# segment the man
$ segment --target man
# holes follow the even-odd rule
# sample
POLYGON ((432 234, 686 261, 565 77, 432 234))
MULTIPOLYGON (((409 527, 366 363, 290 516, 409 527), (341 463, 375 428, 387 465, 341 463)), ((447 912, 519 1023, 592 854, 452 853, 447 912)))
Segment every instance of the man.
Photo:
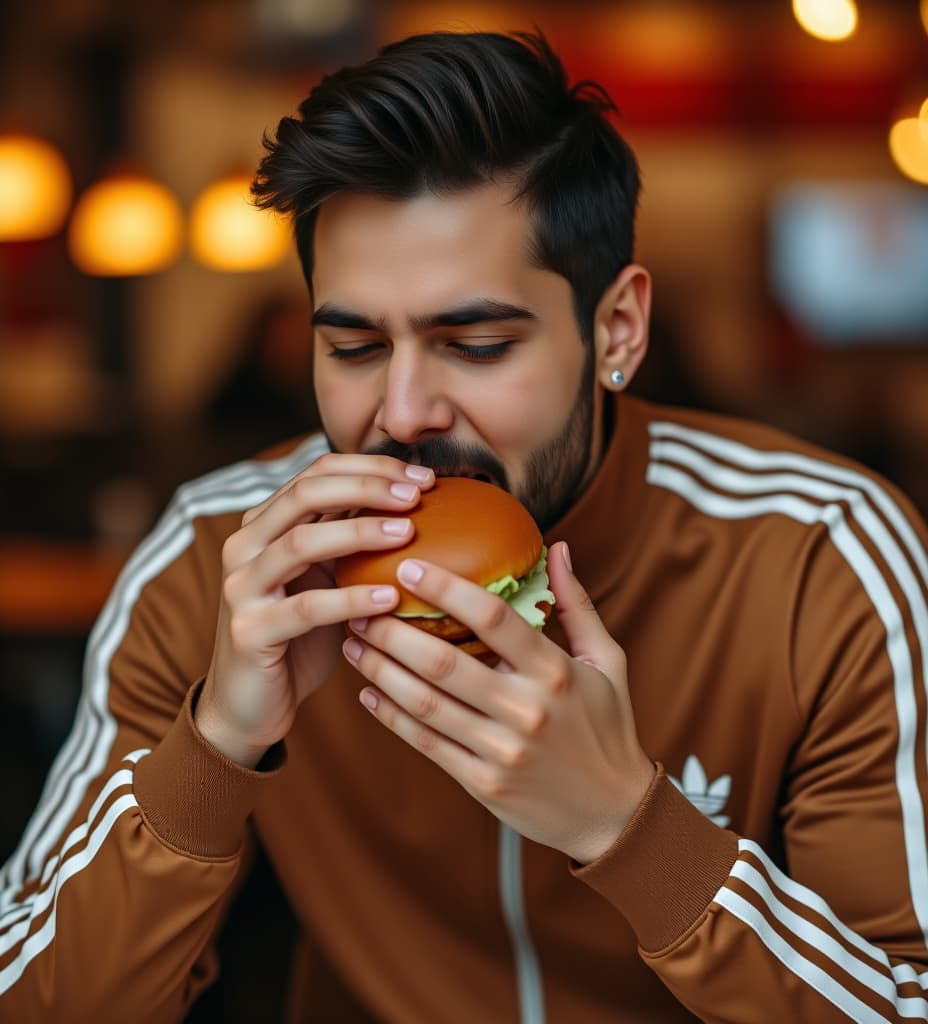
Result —
POLYGON ((292 973, 291 1021, 308 1020, 335 978, 352 993, 354 1018, 399 1021, 924 1021, 928 882, 925 825, 925 686, 928 661, 925 530, 902 495, 857 466, 758 425, 652 406, 621 393, 646 352, 651 282, 631 254, 638 177, 633 156, 604 118, 609 101, 592 85, 569 89, 554 54, 537 37, 440 35, 411 38, 325 80, 279 129, 254 185, 260 202, 291 213, 313 305, 315 385, 325 431, 266 461, 238 464, 187 486, 128 565, 90 640, 84 704, 3 883, 0 1007, 4 1019, 177 1021, 215 971, 212 945, 252 833, 265 848, 304 932, 292 973), (433 565, 407 559, 399 581, 472 627, 503 660, 494 670, 391 617, 395 587, 336 588, 332 560, 352 551, 403 546, 413 527, 377 513, 411 510, 439 473, 480 474, 520 497, 544 529, 558 617, 541 636, 491 595, 433 565))

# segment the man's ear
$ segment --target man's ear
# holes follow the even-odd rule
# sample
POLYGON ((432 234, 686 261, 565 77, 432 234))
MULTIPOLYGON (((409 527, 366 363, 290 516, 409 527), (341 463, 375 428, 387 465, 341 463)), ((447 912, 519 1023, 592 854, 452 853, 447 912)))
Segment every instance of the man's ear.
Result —
POLYGON ((607 288, 598 303, 594 319, 594 335, 597 379, 604 388, 613 391, 622 389, 632 378, 647 352, 651 298, 651 276, 641 265, 631 264, 624 268, 607 288))

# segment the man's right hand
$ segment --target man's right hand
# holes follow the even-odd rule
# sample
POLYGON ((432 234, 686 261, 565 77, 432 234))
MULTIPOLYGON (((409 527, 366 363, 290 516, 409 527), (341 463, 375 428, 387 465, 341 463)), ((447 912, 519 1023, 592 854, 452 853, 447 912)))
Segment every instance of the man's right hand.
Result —
POLYGON ((254 768, 268 748, 288 734, 300 702, 329 678, 340 655, 344 621, 388 613, 400 599, 394 586, 336 588, 333 572, 334 559, 357 551, 397 548, 414 536, 411 521, 367 514, 348 518, 348 514, 362 509, 395 512, 414 508, 422 491, 434 485, 433 471, 384 456, 326 454, 243 517, 241 528, 227 539, 223 549, 223 586, 212 662, 194 715, 199 731, 213 746, 242 766, 254 768))

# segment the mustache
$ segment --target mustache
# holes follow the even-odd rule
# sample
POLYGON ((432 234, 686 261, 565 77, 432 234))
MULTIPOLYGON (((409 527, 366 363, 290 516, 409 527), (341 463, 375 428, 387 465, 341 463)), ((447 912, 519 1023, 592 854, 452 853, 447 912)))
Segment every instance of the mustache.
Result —
POLYGON ((499 460, 480 445, 460 442, 441 436, 436 436, 411 445, 388 439, 366 450, 365 454, 389 456, 411 464, 418 464, 432 469, 437 476, 487 476, 490 481, 506 491, 510 490, 505 470, 499 460))

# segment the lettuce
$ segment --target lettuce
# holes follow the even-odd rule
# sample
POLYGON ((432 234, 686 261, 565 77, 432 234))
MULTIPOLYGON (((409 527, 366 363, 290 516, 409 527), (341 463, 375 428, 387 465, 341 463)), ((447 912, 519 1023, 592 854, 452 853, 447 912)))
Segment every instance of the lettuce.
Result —
MULTIPOLYGON (((535 606, 539 603, 555 604, 554 594, 549 590, 546 563, 547 548, 543 545, 541 555, 536 564, 525 577, 520 580, 508 575, 487 585, 485 589, 501 597, 531 625, 538 629, 542 629, 545 621, 544 613, 535 606)), ((407 616, 398 613, 398 617, 442 618, 446 616, 441 612, 407 616)))

